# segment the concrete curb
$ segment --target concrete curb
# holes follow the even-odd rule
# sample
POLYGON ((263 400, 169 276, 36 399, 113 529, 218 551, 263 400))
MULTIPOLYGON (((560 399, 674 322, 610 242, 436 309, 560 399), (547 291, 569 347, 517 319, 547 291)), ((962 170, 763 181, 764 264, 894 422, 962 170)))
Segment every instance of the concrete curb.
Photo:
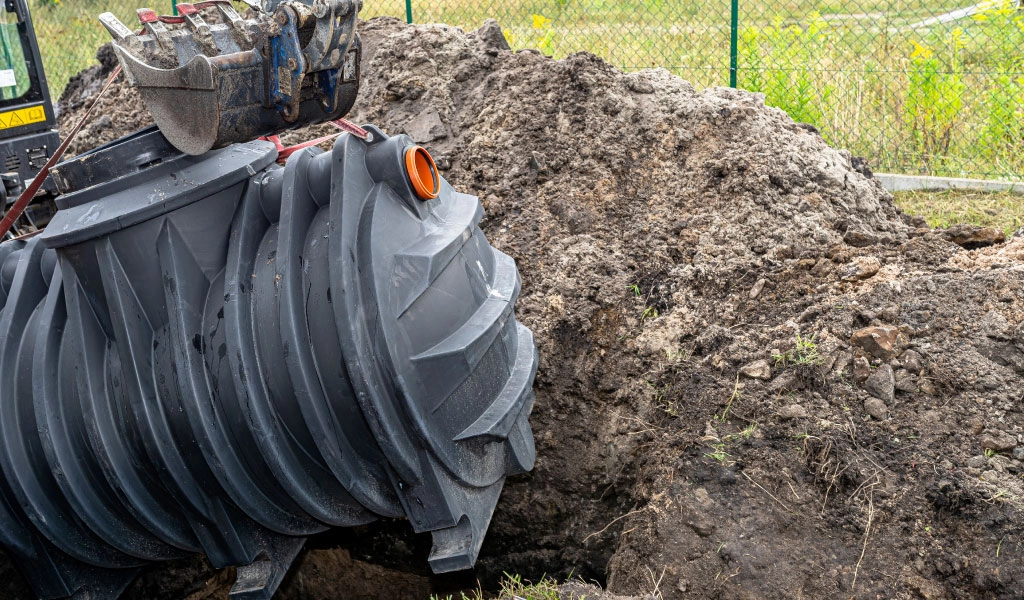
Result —
POLYGON ((877 173, 875 175, 887 191, 892 192, 928 190, 935 191, 961 189, 989 192, 1010 192, 1024 195, 1024 182, 1015 182, 991 180, 926 176, 917 176, 877 173))

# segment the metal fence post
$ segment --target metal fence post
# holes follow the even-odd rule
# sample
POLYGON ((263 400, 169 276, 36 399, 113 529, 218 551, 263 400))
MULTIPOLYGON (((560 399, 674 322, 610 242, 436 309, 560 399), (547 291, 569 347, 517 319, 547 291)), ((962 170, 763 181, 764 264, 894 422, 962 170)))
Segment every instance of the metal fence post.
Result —
POLYGON ((178 15, 177 4, 177 0, 171 0, 172 12, 173 15, 178 15))
POLYGON ((730 46, 730 57, 729 86, 733 88, 737 88, 738 52, 738 22, 739 0, 731 0, 730 46))
POLYGON ((413 17, 412 0, 406 0, 406 15, 407 23, 412 24, 413 22, 413 17))

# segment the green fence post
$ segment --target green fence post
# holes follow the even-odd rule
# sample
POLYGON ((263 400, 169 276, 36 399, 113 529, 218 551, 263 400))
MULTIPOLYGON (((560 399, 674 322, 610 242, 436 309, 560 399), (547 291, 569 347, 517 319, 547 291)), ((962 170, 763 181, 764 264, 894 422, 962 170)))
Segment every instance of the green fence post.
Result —
POLYGON ((730 57, 729 86, 733 88, 737 88, 738 52, 738 22, 739 0, 731 0, 731 7, 730 42, 730 57))
POLYGON ((412 0, 406 0, 406 13, 407 23, 412 24, 413 22, 413 17, 412 0))
POLYGON ((172 12, 173 15, 178 15, 177 4, 177 0, 171 0, 172 12))

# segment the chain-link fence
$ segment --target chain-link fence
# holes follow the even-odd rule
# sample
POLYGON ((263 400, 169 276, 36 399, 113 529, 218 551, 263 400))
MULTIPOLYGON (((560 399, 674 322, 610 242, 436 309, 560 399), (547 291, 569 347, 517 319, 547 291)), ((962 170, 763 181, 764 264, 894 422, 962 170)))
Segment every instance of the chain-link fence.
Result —
MULTIPOLYGON (((1024 16, 1020 0, 991 0, 972 5, 970 0, 789 0, 690 2, 669 0, 364 0, 363 16, 390 15, 418 22, 442 22, 475 29, 487 18, 497 18, 513 48, 533 47, 557 57, 581 50, 590 50, 623 69, 665 67, 701 87, 731 85, 765 93, 768 103, 786 110, 796 119, 815 124, 829 141, 870 159, 876 169, 893 172, 1020 179, 1024 171, 1024 16)), ((130 23, 137 7, 147 5, 170 12, 171 0, 30 0, 51 87, 58 95, 69 76, 90 63, 96 47, 108 37, 95 18, 106 9, 130 23)))
POLYGON ((381 2, 366 1, 365 14, 389 14, 419 22, 441 22, 472 28, 487 18, 497 18, 514 48, 532 47, 557 57, 586 49, 625 69, 665 67, 698 86, 732 85, 765 93, 768 103, 818 127, 830 142, 869 158, 876 169, 901 173, 1020 178, 1024 172, 1024 14, 1019 0, 992 0, 972 5, 973 0, 790 0, 684 2, 680 0, 421 0, 381 2))
POLYGON ((84 68, 96 63, 95 55, 98 47, 111 39, 99 22, 98 15, 109 10, 127 24, 137 23, 136 9, 143 7, 158 9, 168 14, 172 13, 172 0, 27 0, 36 32, 51 93, 55 99, 59 97, 71 76, 84 68))

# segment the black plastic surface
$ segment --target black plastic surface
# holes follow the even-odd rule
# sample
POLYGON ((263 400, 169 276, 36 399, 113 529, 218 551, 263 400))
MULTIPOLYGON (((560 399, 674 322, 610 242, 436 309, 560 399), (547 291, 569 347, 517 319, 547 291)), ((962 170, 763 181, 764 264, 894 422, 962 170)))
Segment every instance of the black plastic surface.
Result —
POLYGON ((488 244, 478 226, 482 213, 479 202, 442 182, 440 198, 424 203, 410 190, 401 159, 411 140, 372 129, 369 142, 344 134, 329 154, 307 148, 278 168, 271 143, 238 144, 197 157, 162 150, 158 132, 143 133, 61 166, 61 209, 43 236, 0 245, 0 536, 41 598, 70 597, 115 598, 143 564, 202 551, 215 566, 241 566, 233 598, 270 598, 306 536, 331 527, 363 524, 380 517, 408 517, 415 531, 434 534, 431 567, 438 572, 472 567, 506 476, 533 468, 534 446, 528 422, 537 357, 530 332, 513 318, 520 283, 514 262, 488 244), (160 160, 119 164, 115 159, 150 152, 160 160))

